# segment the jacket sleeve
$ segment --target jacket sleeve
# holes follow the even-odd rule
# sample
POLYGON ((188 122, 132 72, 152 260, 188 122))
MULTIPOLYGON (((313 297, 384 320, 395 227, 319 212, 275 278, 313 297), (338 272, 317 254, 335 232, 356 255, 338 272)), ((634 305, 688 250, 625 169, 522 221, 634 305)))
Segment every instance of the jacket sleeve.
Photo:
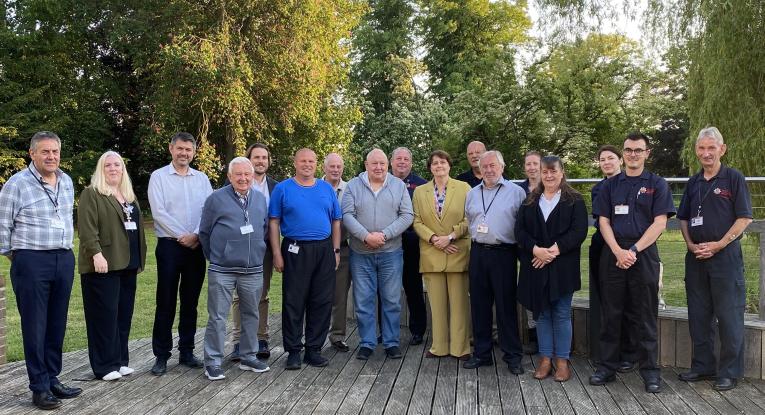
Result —
POLYGON ((411 199, 403 182, 399 180, 397 183, 402 195, 398 208, 398 215, 396 219, 384 229, 382 231, 386 238, 387 239, 391 239, 400 235, 413 224, 413 217, 414 217, 411 199))
POLYGON ((356 219, 356 204, 355 200, 356 196, 354 193, 356 190, 358 178, 354 178, 347 185, 343 195, 341 207, 342 207, 342 219, 343 225, 352 236, 362 241, 364 241, 369 233, 367 229, 356 219))
MULTIPOLYGON (((461 205, 463 216, 460 222, 453 226, 453 231, 455 235, 455 239, 459 239, 468 234, 469 229, 469 225, 464 207, 465 207, 466 202, 461 205)), ((470 186, 465 183, 460 183, 462 188, 461 190, 465 196, 465 200, 467 198, 467 194, 470 190, 470 186)))
POLYGON ((567 232, 565 233, 556 241, 561 254, 564 254, 576 249, 579 250, 587 235, 588 221, 587 210, 583 199, 577 199, 572 207, 573 211, 571 218, 572 223, 567 232))
POLYGON ((88 187, 81 193, 77 212, 78 216, 78 227, 80 246, 80 250, 86 259, 91 260, 93 256, 102 251, 99 230, 98 203, 98 197, 94 188, 88 187))
POLYGON ((436 234, 422 221, 422 215, 426 212, 420 212, 424 209, 421 202, 422 192, 414 191, 413 209, 414 217, 413 222, 413 226, 415 231, 419 238, 429 243, 431 237, 436 234))
POLYGON ((526 222, 526 217, 532 213, 531 210, 535 209, 536 205, 529 205, 522 203, 519 210, 515 224, 515 228, 514 229, 516 241, 521 249, 532 253, 534 247, 537 243, 536 239, 531 235, 529 226, 526 222))
POLYGON ((210 250, 210 240, 212 228, 214 224, 214 215, 215 203, 211 202, 214 196, 210 194, 205 201, 203 207, 198 232, 198 237, 205 257, 209 260, 210 250))

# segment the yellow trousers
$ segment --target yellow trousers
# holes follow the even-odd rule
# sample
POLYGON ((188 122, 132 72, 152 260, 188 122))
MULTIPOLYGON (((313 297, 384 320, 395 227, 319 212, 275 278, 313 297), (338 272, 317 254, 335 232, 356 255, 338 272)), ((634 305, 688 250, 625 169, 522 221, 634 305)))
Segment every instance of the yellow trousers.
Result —
POLYGON ((470 311, 468 295, 468 272, 458 273, 422 273, 427 290, 432 320, 432 344, 430 351, 433 355, 442 356, 450 355, 458 357, 471 353, 470 344, 470 311))

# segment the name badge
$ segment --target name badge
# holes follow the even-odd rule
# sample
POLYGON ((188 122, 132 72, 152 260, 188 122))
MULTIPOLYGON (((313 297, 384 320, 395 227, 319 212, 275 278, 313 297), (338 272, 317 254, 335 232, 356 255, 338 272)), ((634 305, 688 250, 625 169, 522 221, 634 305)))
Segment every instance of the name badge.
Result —
POLYGON ((477 226, 477 232, 480 233, 486 234, 489 230, 488 225, 482 223, 477 226))
POLYGON ((137 230, 137 226, 136 222, 132 221, 125 221, 124 224, 126 230, 137 230))
POLYGON ((56 229, 64 229, 64 224, 63 220, 59 219, 51 219, 50 222, 50 227, 56 229))
POLYGON ((703 217, 701 216, 696 216, 698 217, 693 217, 691 220, 691 225, 692 227, 699 226, 703 225, 703 217))
POLYGON ((629 206, 627 205, 616 205, 614 211, 615 214, 618 215, 625 215, 629 214, 629 206))
POLYGON ((298 254, 299 250, 299 246, 297 244, 293 243, 288 246, 288 252, 295 254, 298 254))
POLYGON ((253 232, 253 226, 250 224, 246 224, 248 225, 241 226, 240 229, 241 234, 245 235, 253 232))

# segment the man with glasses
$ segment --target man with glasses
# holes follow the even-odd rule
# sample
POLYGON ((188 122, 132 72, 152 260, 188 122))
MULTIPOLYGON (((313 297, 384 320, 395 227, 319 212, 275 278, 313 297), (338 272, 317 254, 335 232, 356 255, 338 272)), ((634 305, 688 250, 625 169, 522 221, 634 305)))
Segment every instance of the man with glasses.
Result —
POLYGON ((623 154, 626 166, 624 171, 606 181, 593 207, 593 214, 598 216, 601 233, 606 243, 600 261, 600 286, 602 314, 603 318, 600 337, 601 360, 596 371, 589 379, 591 385, 602 385, 613 380, 619 365, 621 330, 627 330, 634 334, 635 347, 639 357, 640 371, 647 393, 658 393, 661 389, 660 373, 657 365, 658 353, 657 333, 658 289, 660 266, 656 241, 666 227, 667 219, 675 214, 671 192, 665 180, 645 169, 645 162, 650 153, 648 137, 640 133, 630 133, 624 142, 623 154), (626 327, 622 326, 623 316, 627 319, 626 327))

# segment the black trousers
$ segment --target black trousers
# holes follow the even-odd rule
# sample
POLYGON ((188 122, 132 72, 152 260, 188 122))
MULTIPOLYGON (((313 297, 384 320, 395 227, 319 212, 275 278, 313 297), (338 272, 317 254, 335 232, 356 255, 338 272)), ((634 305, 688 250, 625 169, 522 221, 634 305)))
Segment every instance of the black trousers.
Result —
POLYGON ((709 259, 699 260, 690 252, 686 254, 685 262, 686 276, 685 280, 688 305, 690 335, 693 343, 693 354, 691 370, 701 374, 716 374, 720 377, 737 378, 743 377, 744 329, 744 318, 746 295, 742 254, 739 242, 735 241, 709 259), (715 318, 719 329, 720 343, 719 370, 714 353, 715 318))
POLYGON ((469 269, 469 284, 470 302, 473 330, 474 355, 484 361, 492 361, 492 305, 496 303, 496 313, 499 344, 504 354, 502 359, 507 363, 515 365, 520 364, 522 356, 522 348, 518 330, 516 289, 517 285, 517 248, 514 244, 502 248, 488 247, 473 243, 471 247, 469 269))
MULTIPOLYGON (((657 245, 653 244, 638 254, 636 263, 626 270, 616 267, 616 259, 607 244, 602 250, 600 267, 600 286, 601 290, 602 322, 600 341, 600 369, 610 374, 616 371, 620 360, 621 341, 623 330, 632 333, 636 350, 636 360, 639 364, 641 374, 644 379, 659 379, 659 369, 657 365, 658 353, 657 331, 658 305, 659 259, 657 245)), ((631 240, 619 240, 619 245, 626 249, 637 241, 631 240)))
POLYGON ((171 357, 172 343, 172 326, 175 318, 177 299, 180 300, 178 332, 179 336, 178 349, 181 354, 193 352, 194 346, 194 339, 197 323, 197 306, 205 275, 206 262, 200 245, 194 249, 186 248, 173 239, 159 238, 155 252, 157 264, 157 277, 156 308, 152 339, 153 354, 158 357, 167 358, 171 357))
POLYGON ((67 321, 67 315, 74 274, 75 259, 71 250, 15 250, 11 264, 10 275, 20 317, 26 367, 30 383, 29 388, 34 392, 44 392, 49 390, 51 385, 60 382, 57 378, 62 368, 62 351, 67 321))
MULTIPOLYGON (((600 260, 605 244, 604 238, 600 232, 596 230, 592 237, 589 249, 589 270, 590 282, 589 287, 590 313, 588 317, 589 355, 594 362, 598 362, 600 359, 599 342, 602 317, 602 310, 600 296, 600 260)), ((622 330, 620 342, 620 361, 636 362, 636 358, 635 347, 628 330, 622 330)), ((626 320, 622 320, 622 325, 625 325, 626 320)))
POLYGON ((305 316, 305 346, 307 351, 318 353, 326 340, 329 330, 335 285, 335 257, 331 240, 297 242, 299 249, 297 255, 288 251, 288 246, 295 241, 284 237, 281 247, 284 264, 282 284, 282 328, 284 349, 288 352, 298 352, 302 349, 303 325, 305 316))
POLYGON ((136 284, 136 277, 137 269, 112 271, 105 274, 91 273, 82 274, 81 278, 84 312, 87 332, 89 361, 94 374, 99 379, 113 371, 118 371, 121 366, 128 366, 129 362, 128 342, 135 302, 136 284))
POLYGON ((415 234, 414 238, 405 234, 402 240, 403 256, 403 265, 402 284, 405 292, 409 314, 409 330, 412 335, 423 335, 426 329, 427 319, 426 309, 424 300, 422 275, 419 271, 420 252, 419 249, 419 240, 415 234))

